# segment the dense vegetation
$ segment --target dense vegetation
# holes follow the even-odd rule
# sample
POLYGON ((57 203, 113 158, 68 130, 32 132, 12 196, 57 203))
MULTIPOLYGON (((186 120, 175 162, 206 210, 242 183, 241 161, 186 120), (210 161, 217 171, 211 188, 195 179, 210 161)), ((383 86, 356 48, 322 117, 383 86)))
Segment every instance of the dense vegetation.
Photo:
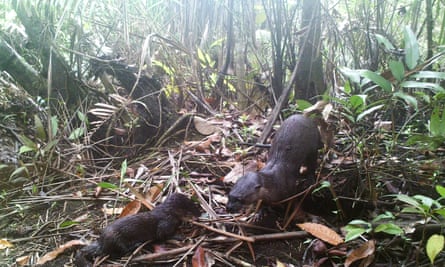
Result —
POLYGON ((46 254, 59 248, 62 254, 53 255, 47 266, 60 266, 72 262, 74 248, 86 239, 90 240, 117 212, 100 207, 126 208, 125 214, 137 212, 142 204, 149 206, 174 191, 189 192, 205 211, 200 223, 188 227, 198 232, 185 234, 197 242, 181 255, 169 256, 170 263, 186 261, 190 253, 196 266, 213 263, 220 265, 260 264, 265 265, 292 264, 334 265, 339 263, 389 266, 439 266, 445 262, 444 242, 445 152, 445 2, 441 0, 367 1, 291 0, 219 0, 49 1, 9 0, 0 2, 0 128, 2 149, 0 153, 0 265, 34 264, 46 254), (310 221, 305 215, 277 216, 276 221, 290 232, 283 242, 269 236, 256 239, 267 243, 266 248, 246 237, 243 223, 226 212, 225 205, 232 181, 245 170, 260 168, 268 151, 253 144, 269 143, 274 124, 280 119, 304 110, 317 114, 325 143, 316 185, 304 194, 304 203, 297 202, 307 213, 316 213, 322 223, 313 225, 307 243, 293 235, 299 229, 288 221, 310 221), (327 240, 321 224, 328 226, 344 239, 340 244, 327 240), (222 232, 241 233, 232 240, 221 241, 222 232), (267 248, 273 242, 276 249, 267 248))

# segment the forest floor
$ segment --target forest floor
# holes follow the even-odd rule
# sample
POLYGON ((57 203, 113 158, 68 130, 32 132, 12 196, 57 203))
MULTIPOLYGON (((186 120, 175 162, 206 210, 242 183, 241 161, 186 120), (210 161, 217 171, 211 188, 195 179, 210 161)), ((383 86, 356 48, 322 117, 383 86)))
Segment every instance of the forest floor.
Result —
MULTIPOLYGON (((265 122, 263 118, 250 118, 242 122, 233 118, 212 120, 218 130, 206 136, 191 133, 184 142, 173 142, 159 150, 146 150, 139 158, 119 167, 83 166, 94 170, 95 176, 79 170, 76 174, 65 169, 51 170, 51 175, 44 178, 38 177, 19 185, 11 185, 2 192, 0 226, 0 266, 19 266, 36 265, 40 260, 41 266, 72 266, 75 253, 82 245, 97 239, 101 230, 121 213, 129 214, 148 209, 140 202, 149 201, 156 205, 173 192, 184 192, 201 205, 202 215, 193 222, 185 222, 171 241, 148 245, 130 258, 107 261, 100 266, 333 266, 340 264, 368 266, 372 263, 376 266, 431 266, 425 251, 426 240, 433 234, 441 234, 443 219, 432 211, 441 207, 439 196, 433 185, 442 184, 445 161, 444 150, 432 153, 400 147, 391 155, 377 151, 367 151, 366 158, 359 159, 353 148, 341 135, 337 136, 334 148, 320 154, 316 185, 298 195, 293 201, 274 206, 259 213, 252 211, 241 214, 231 214, 226 211, 227 196, 236 178, 246 171, 259 169, 267 159, 267 149, 240 145, 236 136, 246 129, 251 137, 257 136, 265 122), (343 239, 346 235, 345 226, 353 220, 362 220, 355 226, 363 230, 357 239, 333 245, 326 229, 332 230, 343 239), (415 198, 410 205, 395 198, 396 193, 410 196, 419 195, 437 201, 437 206, 416 212, 415 198), (379 225, 401 228, 402 232, 380 231, 376 230, 379 225), (302 231, 303 223, 313 222, 313 230, 302 231), (434 173, 441 175, 433 182, 434 173)), ((436 264, 444 264, 445 257, 443 252, 436 257, 436 264)), ((240 139, 246 140, 246 131, 240 139)), ((7 178, 1 184, 8 185, 7 178)))

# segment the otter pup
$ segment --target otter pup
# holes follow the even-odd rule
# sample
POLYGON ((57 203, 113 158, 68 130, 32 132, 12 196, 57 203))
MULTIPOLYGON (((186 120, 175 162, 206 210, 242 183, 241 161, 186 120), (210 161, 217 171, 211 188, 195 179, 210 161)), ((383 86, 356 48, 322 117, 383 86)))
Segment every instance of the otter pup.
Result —
POLYGON ((297 189, 297 179, 301 178, 300 169, 303 164, 307 168, 306 177, 313 178, 317 165, 318 150, 322 145, 320 135, 317 126, 311 119, 301 115, 293 115, 284 121, 273 140, 266 164, 264 168, 257 172, 248 172, 236 182, 229 194, 227 208, 229 212, 236 212, 240 210, 242 206, 254 203, 261 199, 266 204, 282 200, 296 193, 297 189))
POLYGON ((170 196, 161 204, 157 206, 151 211, 131 215, 118 219, 104 229, 98 240, 90 245, 81 249, 76 256, 76 260, 77 266, 85 266, 85 258, 91 259, 96 256, 108 255, 112 258, 116 258, 124 255, 132 251, 140 245, 148 241, 160 241, 165 240, 174 235, 183 218, 191 215, 198 217, 200 213, 198 206, 191 200, 183 194, 175 193, 170 196))

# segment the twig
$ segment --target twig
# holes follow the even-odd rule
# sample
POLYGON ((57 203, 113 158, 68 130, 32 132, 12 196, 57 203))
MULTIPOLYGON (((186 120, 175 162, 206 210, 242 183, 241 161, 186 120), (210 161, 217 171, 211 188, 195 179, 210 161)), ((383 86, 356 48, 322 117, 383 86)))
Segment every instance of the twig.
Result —
POLYGON ((212 227, 195 221, 191 221, 191 223, 201 227, 205 228, 209 230, 220 234, 238 239, 244 241, 248 242, 252 242, 256 241, 254 239, 250 237, 244 236, 239 235, 228 232, 218 229, 212 227))

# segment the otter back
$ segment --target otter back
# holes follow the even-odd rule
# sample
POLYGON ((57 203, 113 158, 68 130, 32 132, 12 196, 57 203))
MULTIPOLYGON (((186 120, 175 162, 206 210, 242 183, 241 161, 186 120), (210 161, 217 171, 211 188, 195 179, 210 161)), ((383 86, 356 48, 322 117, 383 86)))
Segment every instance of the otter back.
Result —
POLYGON ((300 169, 303 165, 307 168, 306 175, 308 177, 313 178, 317 165, 318 150, 321 146, 321 141, 319 132, 317 126, 311 119, 301 115, 293 115, 284 121, 274 137, 265 167, 257 173, 248 173, 239 179, 230 192, 227 208, 230 212, 239 210, 241 206, 254 203, 259 200, 263 200, 266 204, 282 200, 298 192, 297 181, 301 178, 300 169))

